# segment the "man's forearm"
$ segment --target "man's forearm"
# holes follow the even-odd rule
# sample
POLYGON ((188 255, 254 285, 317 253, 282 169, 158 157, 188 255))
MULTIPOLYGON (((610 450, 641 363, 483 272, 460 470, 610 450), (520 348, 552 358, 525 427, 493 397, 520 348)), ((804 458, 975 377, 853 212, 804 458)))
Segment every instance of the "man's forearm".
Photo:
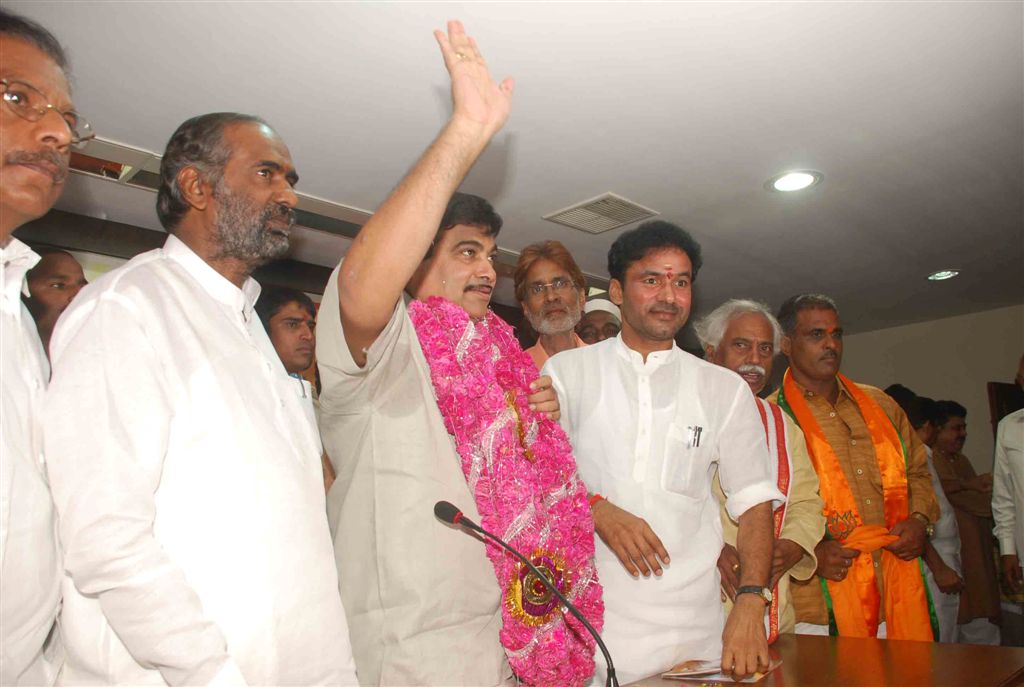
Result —
POLYGON ((740 516, 738 522, 737 548, 740 560, 740 586, 766 586, 770 578, 773 547, 771 508, 769 501, 752 507, 740 516))
POLYGON ((341 312, 345 325, 383 329, 404 288, 423 259, 433 241, 448 202, 489 140, 489 135, 480 125, 452 120, 424 153, 413 168, 359 232, 344 260, 338 282, 341 312))

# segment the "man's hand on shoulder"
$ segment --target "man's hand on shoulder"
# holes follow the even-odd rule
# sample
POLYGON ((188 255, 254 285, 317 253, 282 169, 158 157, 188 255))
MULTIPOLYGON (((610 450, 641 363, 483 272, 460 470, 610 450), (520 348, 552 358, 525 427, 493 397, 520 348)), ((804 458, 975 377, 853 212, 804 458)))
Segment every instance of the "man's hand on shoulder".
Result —
POLYGON ((890 530, 890 534, 898 536, 899 540, 889 545, 884 547, 902 560, 911 560, 918 557, 922 554, 927 538, 925 524, 919 519, 912 516, 898 523, 890 530))
POLYGON ((527 397, 530 409, 536 412, 546 414, 549 419, 557 422, 560 417, 560 404, 550 376, 542 376, 530 384, 531 393, 527 397))
POLYGON ((662 573, 662 566, 670 564, 669 556, 662 543, 646 521, 616 506, 604 498, 593 504, 592 511, 596 532, 610 549, 614 552, 628 572, 636 578, 641 574, 647 578, 652 572, 659 577, 662 573))
POLYGON ((770 658, 764 624, 765 601, 756 594, 745 593, 737 596, 733 608, 727 620, 723 634, 722 660, 721 667, 723 672, 732 675, 734 679, 742 679, 756 672, 767 670, 770 665, 770 658))

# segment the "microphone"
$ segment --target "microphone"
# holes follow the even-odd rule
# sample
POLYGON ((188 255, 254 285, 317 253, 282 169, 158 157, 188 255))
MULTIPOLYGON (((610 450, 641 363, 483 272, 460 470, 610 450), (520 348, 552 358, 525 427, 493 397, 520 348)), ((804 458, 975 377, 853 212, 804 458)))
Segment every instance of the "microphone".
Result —
POLYGON ((547 577, 538 570, 534 564, 518 551, 495 535, 485 530, 473 521, 465 516, 456 506, 446 501, 438 501, 434 507, 434 513, 437 518, 446 523, 453 525, 460 525, 481 534, 495 542, 512 554, 530 569, 536 576, 585 627, 595 640, 604 657, 607 667, 606 687, 619 687, 611 657, 599 634, 577 608, 567 599, 563 595, 547 577))

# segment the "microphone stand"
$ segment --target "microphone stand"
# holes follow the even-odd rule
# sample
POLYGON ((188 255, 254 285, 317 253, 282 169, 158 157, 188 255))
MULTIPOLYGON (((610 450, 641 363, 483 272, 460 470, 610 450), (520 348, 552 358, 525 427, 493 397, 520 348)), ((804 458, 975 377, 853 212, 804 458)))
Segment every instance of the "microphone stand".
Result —
POLYGON ((534 564, 518 551, 493 534, 487 531, 465 516, 459 511, 452 524, 462 525, 485 536, 498 544, 528 567, 562 603, 563 607, 572 613, 588 630, 594 638, 603 655, 607 665, 606 687, 619 687, 613 663, 610 655, 599 634, 588 621, 571 602, 570 603, 555 586, 534 564))

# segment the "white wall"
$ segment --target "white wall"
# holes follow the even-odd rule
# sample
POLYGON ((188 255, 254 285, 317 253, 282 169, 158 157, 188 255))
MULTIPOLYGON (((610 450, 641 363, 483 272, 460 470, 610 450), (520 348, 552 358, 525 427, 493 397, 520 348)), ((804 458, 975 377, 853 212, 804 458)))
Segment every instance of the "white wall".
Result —
POLYGON ((968 409, 968 437, 964 450, 979 473, 992 471, 993 438, 986 386, 989 381, 1012 382, 1024 347, 1024 304, 970 314, 851 335, 845 338, 842 371, 851 379, 883 388, 897 381, 925 397, 956 400, 968 409))

